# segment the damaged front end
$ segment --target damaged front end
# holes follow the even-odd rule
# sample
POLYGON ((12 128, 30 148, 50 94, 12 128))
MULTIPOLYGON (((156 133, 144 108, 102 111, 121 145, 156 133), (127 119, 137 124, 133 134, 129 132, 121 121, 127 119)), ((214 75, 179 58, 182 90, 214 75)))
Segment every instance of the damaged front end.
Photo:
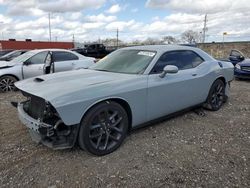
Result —
POLYGON ((39 97, 23 92, 23 95, 27 97, 26 101, 17 104, 19 118, 23 124, 24 124, 29 128, 30 134, 33 140, 38 143, 41 143, 51 148, 56 149, 61 149, 70 148, 74 146, 77 137, 78 129, 79 125, 65 125, 58 114, 54 107, 47 101, 39 97))

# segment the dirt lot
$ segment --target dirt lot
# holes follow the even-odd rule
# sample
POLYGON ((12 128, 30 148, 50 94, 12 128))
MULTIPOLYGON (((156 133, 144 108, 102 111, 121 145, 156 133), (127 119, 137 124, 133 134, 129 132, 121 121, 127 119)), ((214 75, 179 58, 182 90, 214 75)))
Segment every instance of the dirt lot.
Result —
POLYGON ((0 94, 0 187, 114 187, 192 187, 250 187, 250 82, 242 81, 234 81, 231 88, 231 96, 229 100, 220 111, 216 112, 205 111, 206 116, 202 117, 193 112, 189 112, 163 122, 134 131, 128 136, 124 144, 115 152, 109 155, 102 157, 97 157, 90 155, 76 147, 72 149, 66 150, 55 151, 41 145, 37 145, 31 140, 27 130, 18 120, 16 109, 10 106, 9 101, 22 98, 19 93, 0 94))

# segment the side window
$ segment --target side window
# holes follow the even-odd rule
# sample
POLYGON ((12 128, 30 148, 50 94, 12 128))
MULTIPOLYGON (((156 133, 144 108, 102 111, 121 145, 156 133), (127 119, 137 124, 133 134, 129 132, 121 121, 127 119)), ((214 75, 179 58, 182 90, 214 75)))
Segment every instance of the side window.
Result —
POLYGON ((199 65, 204 61, 199 55, 192 51, 183 51, 183 55, 182 58, 183 56, 183 61, 184 61, 188 64, 192 65, 193 66, 189 68, 192 68, 197 67, 199 65))
POLYGON ((175 51, 167 52, 161 56, 151 71, 151 74, 154 74, 161 73, 166 65, 173 65, 177 66, 179 70, 183 70, 193 68, 197 66, 203 62, 204 60, 198 55, 192 51, 186 50, 183 50, 179 51, 175 51))
POLYGON ((53 57, 55 62, 66 61, 74 60, 78 60, 79 59, 75 54, 68 52, 60 51, 56 51, 54 52, 53 53, 53 57))
POLYGON ((41 52, 33 56, 29 59, 27 61, 31 64, 44 64, 46 58, 48 53, 46 50, 45 52, 41 52))

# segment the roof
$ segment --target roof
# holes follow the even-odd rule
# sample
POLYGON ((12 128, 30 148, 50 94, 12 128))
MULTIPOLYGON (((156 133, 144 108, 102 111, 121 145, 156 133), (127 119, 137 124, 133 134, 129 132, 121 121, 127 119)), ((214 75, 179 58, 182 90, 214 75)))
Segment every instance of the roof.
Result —
POLYGON ((193 51, 194 47, 187 46, 175 45, 145 45, 144 46, 140 46, 126 47, 121 49, 132 49, 147 50, 151 51, 164 52, 170 50, 182 50, 186 49, 184 50, 190 49, 190 50, 192 49, 193 51))
POLYGON ((168 51, 181 50, 191 50, 199 54, 204 60, 209 61, 213 60, 213 57, 212 57, 208 54, 202 50, 196 47, 185 46, 181 45, 146 45, 142 46, 137 46, 122 48, 123 49, 128 50, 130 49, 141 50, 156 51, 158 55, 156 56, 159 56, 164 53, 168 51))
POLYGON ((50 51, 69 51, 71 50, 62 49, 52 48, 49 48, 45 49, 40 49, 30 50, 36 52, 50 51))

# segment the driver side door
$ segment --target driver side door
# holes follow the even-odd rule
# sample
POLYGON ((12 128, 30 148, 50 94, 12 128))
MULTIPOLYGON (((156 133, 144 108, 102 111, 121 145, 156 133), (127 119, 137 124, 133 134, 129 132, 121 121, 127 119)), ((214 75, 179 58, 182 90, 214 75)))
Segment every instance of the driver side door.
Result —
POLYGON ((44 73, 44 67, 45 63, 48 53, 48 51, 42 51, 44 52, 40 52, 30 58, 24 62, 23 67, 23 77, 24 79, 41 75, 45 74, 44 73))
POLYGON ((189 50, 181 50, 177 51, 173 51, 167 52, 160 57, 151 71, 151 73, 148 78, 148 97, 147 102, 148 108, 147 116, 149 121, 181 110, 198 104, 204 102, 204 92, 200 91, 203 89, 202 82, 199 78, 204 77, 199 72, 198 66, 203 63, 204 60, 194 52, 189 50), (178 67, 179 71, 173 74, 166 74, 166 76, 161 79, 159 75, 162 73, 163 69, 167 65, 173 65, 178 67))

